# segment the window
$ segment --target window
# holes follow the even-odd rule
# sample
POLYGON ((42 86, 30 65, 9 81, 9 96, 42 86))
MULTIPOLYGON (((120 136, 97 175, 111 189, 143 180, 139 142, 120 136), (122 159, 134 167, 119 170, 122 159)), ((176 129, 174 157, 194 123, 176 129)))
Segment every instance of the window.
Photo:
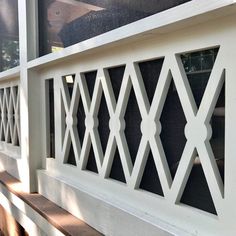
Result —
POLYGON ((14 67, 19 65, 19 42, 18 21, 18 1, 16 0, 3 0, 2 2, 1 0, 0 17, 0 71, 3 71, 14 67))

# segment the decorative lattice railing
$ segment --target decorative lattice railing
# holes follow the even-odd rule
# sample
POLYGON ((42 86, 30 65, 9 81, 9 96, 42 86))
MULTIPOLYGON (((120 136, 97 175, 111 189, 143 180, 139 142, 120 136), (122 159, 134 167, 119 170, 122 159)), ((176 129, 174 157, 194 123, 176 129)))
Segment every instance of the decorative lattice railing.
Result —
POLYGON ((201 50, 191 53, 184 53, 166 56, 162 58, 148 60, 137 62, 128 62, 121 65, 106 68, 102 67, 88 72, 79 71, 69 74, 62 74, 52 79, 47 81, 50 119, 50 155, 63 165, 73 168, 77 168, 79 172, 95 173, 102 179, 108 179, 115 185, 119 182, 123 183, 124 189, 151 193, 158 198, 161 196, 173 203, 183 203, 217 215, 224 197, 224 151, 225 75, 225 71, 221 64, 221 49, 215 47, 211 49, 201 50), (62 135, 56 141, 56 150, 54 151, 55 131, 62 135), (57 114, 53 115, 56 108, 57 114))
POLYGON ((19 108, 20 110, 19 103, 19 82, 17 81, 10 81, 12 82, 1 84, 0 85, 0 112, 1 116, 0 121, 0 144, 1 152, 5 153, 13 157, 15 156, 18 157, 20 156, 20 117, 19 108))

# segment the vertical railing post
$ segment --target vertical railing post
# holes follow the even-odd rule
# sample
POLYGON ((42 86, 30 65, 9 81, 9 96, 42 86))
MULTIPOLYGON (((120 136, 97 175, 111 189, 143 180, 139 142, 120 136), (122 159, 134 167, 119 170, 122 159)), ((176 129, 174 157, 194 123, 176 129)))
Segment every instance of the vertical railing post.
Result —
POLYGON ((19 31, 20 53, 20 96, 21 138, 21 160, 19 163, 19 170, 20 178, 24 185, 26 191, 30 192, 37 190, 36 181, 36 169, 40 168, 41 164, 41 158, 40 154, 41 146, 41 135, 40 108, 40 99, 41 95, 40 82, 36 72, 28 69, 28 61, 37 57, 38 52, 37 51, 37 36, 38 32, 37 17, 37 0, 22 0, 18 1, 19 21, 19 31))
POLYGON ((224 210, 226 215, 224 224, 225 224, 228 231, 230 232, 230 230, 235 232, 236 228, 234 220, 236 217, 236 210, 234 210, 234 206, 236 197, 236 170, 235 172, 236 164, 236 147, 235 143, 236 125, 236 82, 235 78, 236 74, 235 60, 236 56, 236 48, 234 40, 232 39, 236 37, 236 28, 231 26, 228 30, 229 32, 225 38, 225 42, 223 47, 224 51, 225 59, 224 57, 225 65, 225 72, 226 70, 225 79, 225 84, 226 88, 225 93, 226 94, 225 99, 226 104, 225 105, 226 109, 225 116, 225 203, 224 210))

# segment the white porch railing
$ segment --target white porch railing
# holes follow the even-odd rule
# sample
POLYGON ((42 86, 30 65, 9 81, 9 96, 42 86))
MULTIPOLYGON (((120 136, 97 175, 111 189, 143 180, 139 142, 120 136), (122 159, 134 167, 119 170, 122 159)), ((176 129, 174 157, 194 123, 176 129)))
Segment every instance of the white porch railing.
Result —
POLYGON ((20 158, 21 153, 20 152, 20 119, 19 104, 20 100, 19 91, 19 80, 8 82, 0 83, 0 112, 1 116, 0 123, 0 148, 1 152, 9 156, 9 157, 20 158))
MULTIPOLYGON (((233 64, 228 58, 231 51, 231 38, 236 32, 234 28, 227 28, 234 17, 224 17, 220 25, 216 22, 197 26, 193 28, 171 33, 132 45, 103 50, 96 53, 72 60, 68 59, 67 64, 59 63, 43 70, 40 74, 43 88, 49 79, 53 79, 55 147, 55 153, 54 158, 47 158, 47 171, 62 177, 74 186, 79 185, 83 189, 123 209, 133 209, 139 217, 158 225, 156 218, 168 223, 195 235, 197 230, 200 235, 221 235, 227 226, 230 232, 234 232, 234 227, 231 221, 229 190, 233 177, 228 174, 230 170, 231 155, 228 150, 232 144, 229 138, 232 134, 230 117, 233 110, 231 101, 232 95, 229 89, 234 86, 234 81, 229 76, 229 70, 232 70, 233 64), (189 76, 190 72, 186 73, 181 57, 187 53, 205 51, 215 48, 219 48, 214 64, 211 69, 202 67, 203 73, 209 73, 209 78, 199 104, 197 104, 189 76), (169 134, 170 138, 182 132, 185 139, 184 146, 180 139, 175 139, 175 146, 183 145, 179 158, 176 162, 175 171, 171 168, 171 161, 163 142, 163 133, 169 125, 175 131, 169 134), (175 92, 184 116, 181 125, 177 114, 172 116, 171 126, 162 116, 167 104, 169 92, 175 92), (213 117, 219 117, 225 124, 224 132, 219 143, 212 141, 218 127, 213 127, 213 117), (203 179, 192 179, 192 171, 201 164, 203 179), (199 183, 200 180, 205 187, 188 188, 192 195, 184 195, 188 185, 199 183), (215 147, 220 147, 222 156, 217 156, 215 152, 215 147), (144 63, 153 65, 144 70, 141 68, 144 63), (200 198, 204 206, 193 202, 200 198), (152 78, 147 78, 147 73, 152 71, 152 78), (219 98, 226 101, 218 105, 219 98), (144 79, 156 81, 150 83, 144 79), (224 32, 216 30, 220 27, 224 32), (153 88, 148 87, 148 82, 153 88), (180 125, 180 129, 174 129, 180 125)), ((55 196, 49 188, 40 182, 40 192, 57 203, 62 202, 70 196, 64 192, 59 196, 55 196)), ((46 127, 50 126, 49 106, 50 96, 49 90, 44 90, 46 99, 45 116, 46 127)), ((76 215, 80 214, 78 209, 69 204, 63 203, 63 207, 76 215)), ((47 131, 46 142, 48 146, 52 135, 47 131)), ((86 221, 99 228, 88 215, 86 221)), ((176 109, 173 101, 173 107, 168 104, 169 109, 176 109)), ((53 191, 61 191, 55 186, 53 191)), ((46 156, 51 157, 47 151, 46 156)))
MULTIPOLYGON (((36 43, 31 40, 32 35, 36 35, 34 14, 37 5, 35 1, 25 1, 19 8, 23 15, 20 23, 23 29, 20 33, 21 57, 21 63, 17 73, 21 82, 9 80, 17 74, 4 72, 0 76, 2 80, 10 79, 0 83, 0 105, 1 117, 0 124, 1 152, 13 157, 22 157, 14 159, 0 156, 1 168, 20 178, 30 192, 37 190, 43 195, 82 219, 106 235, 115 235, 123 226, 122 233, 128 235, 141 235, 149 229, 156 225, 152 235, 156 235, 156 227, 177 235, 233 236, 236 231, 235 222, 236 212, 234 208, 236 193, 234 189, 236 181, 235 137, 236 123, 235 103, 236 99, 235 86, 236 31, 235 6, 229 6, 234 1, 211 1, 207 2, 203 1, 196 1, 182 6, 182 12, 174 9, 159 14, 73 46, 67 48, 60 52, 35 59, 36 55, 36 43), (207 73, 211 74, 198 107, 189 78, 181 59, 182 54, 219 48, 214 65, 207 73), (182 109, 181 128, 178 117, 173 114, 171 139, 176 134, 182 133, 184 142, 177 138, 175 146, 182 148, 173 168, 163 140, 164 127, 169 125, 163 114, 168 111, 167 100, 170 92, 175 93, 175 97, 178 101, 178 109, 182 109), (188 194, 183 198, 187 185, 192 183, 191 171, 201 163, 206 190, 195 194, 197 198, 203 193, 208 193, 212 206, 209 208, 190 203, 188 194), (219 116, 224 122, 223 155, 218 158, 215 154, 213 144, 214 129, 212 121, 213 116, 219 116), (225 90, 225 104, 218 106, 218 100, 222 94, 225 90), (143 70, 141 68, 145 63, 154 65, 143 70), (145 71, 154 73, 151 78, 145 76, 145 71), (21 107, 21 120, 19 120, 19 94, 21 107), (33 4, 34 11, 29 10, 27 3, 33 4), (141 228, 142 222, 148 223, 148 228, 141 228), (26 19, 27 12, 31 14, 29 24, 26 19), (38 182, 36 186, 36 169, 43 168, 37 172, 38 182), (154 81, 147 86, 149 79, 154 81), (19 124, 23 127, 20 132, 19 124)), ((204 196, 200 202, 206 202, 204 196)))

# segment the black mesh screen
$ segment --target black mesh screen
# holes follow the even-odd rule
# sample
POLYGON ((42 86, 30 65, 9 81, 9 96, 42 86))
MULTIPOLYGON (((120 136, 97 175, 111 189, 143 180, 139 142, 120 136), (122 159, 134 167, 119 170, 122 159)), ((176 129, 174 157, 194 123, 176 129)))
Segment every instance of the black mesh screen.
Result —
POLYGON ((176 171, 186 143, 186 137, 185 139, 184 129, 186 124, 186 120, 179 98, 176 88, 172 79, 167 95, 164 105, 160 120, 162 127, 160 136, 169 167, 171 172, 172 178, 174 178, 176 171))
POLYGON ((200 162, 198 158, 197 158, 194 163, 193 167, 188 180, 184 191, 181 200, 182 203, 192 206, 197 208, 211 213, 216 215, 217 214, 211 195, 205 176, 200 162))
POLYGON ((112 86, 116 100, 117 102, 119 94, 120 90, 123 77, 125 68, 125 66, 118 66, 120 67, 109 68, 108 71, 111 81, 112 86))
POLYGON ((199 107, 206 87, 216 58, 218 53, 219 48, 216 48, 208 50, 194 52, 181 55, 181 58, 188 78, 197 107, 199 107))
POLYGON ((159 78, 163 63, 164 59, 163 57, 162 59, 158 59, 150 61, 143 62, 139 63, 140 72, 141 72, 143 79, 143 80, 147 94, 149 101, 150 105, 152 102, 153 98, 156 88, 157 83, 159 78))
POLYGON ((85 78, 87 83, 87 85, 90 97, 92 99, 93 92, 96 79, 97 73, 97 71, 91 71, 93 72, 88 72, 84 73, 85 78))
POLYGON ((111 169, 110 175, 109 177, 116 180, 121 182, 126 183, 125 175, 124 174, 122 165, 119 152, 117 148, 114 155, 113 163, 111 169))
POLYGON ((102 94, 102 96, 100 106, 98 113, 98 117, 99 123, 98 130, 100 138, 103 151, 104 154, 105 152, 107 143, 109 135, 110 130, 109 127, 109 122, 110 118, 104 94, 102 94))
POLYGON ((80 96, 79 105, 78 103, 77 118, 77 129, 79 136, 81 147, 82 147, 85 131, 86 127, 85 126, 85 113, 81 97, 80 96))
POLYGON ((126 123, 125 130, 125 134, 131 157, 132 163, 134 164, 136 157, 136 156, 140 142, 142 135, 140 128, 140 125, 142 120, 141 116, 137 102, 134 91, 132 86, 130 93, 126 110, 124 118, 126 123))
POLYGON ((212 135, 210 142, 217 164, 217 165, 219 169, 222 180, 224 181, 224 167, 225 147, 225 84, 224 84, 221 90, 221 92, 217 101, 217 103, 211 119, 212 135))
POLYGON ((56 51, 60 49, 85 40, 138 20, 189 1, 191 0, 149 0, 148 3, 144 0, 130 0, 126 1, 122 0, 109 0, 111 1, 96 0, 92 1, 88 0, 77 1, 82 3, 86 3, 87 5, 82 4, 78 5, 76 1, 38 0, 39 17, 39 48, 40 56, 56 51))
POLYGON ((93 146, 91 145, 89 154, 87 163, 86 168, 86 170, 93 171, 91 172, 98 173, 97 165, 96 162, 94 153, 93 146))
POLYGON ((5 133, 3 128, 1 136, 1 141, 5 141, 5 133))
POLYGON ((161 196, 164 196, 163 191, 161 185, 156 167, 154 161, 152 152, 150 151, 147 160, 143 175, 141 181, 139 188, 159 195, 161 196))
POLYGON ((67 163, 72 165, 76 166, 75 154, 74 153, 73 145, 71 143, 68 156, 67 163))
POLYGON ((49 111, 50 127, 49 145, 50 144, 49 156, 54 158, 55 156, 55 127, 54 110, 54 80, 52 79, 50 79, 45 82, 48 83, 48 89, 49 95, 48 93, 49 107, 49 111))

